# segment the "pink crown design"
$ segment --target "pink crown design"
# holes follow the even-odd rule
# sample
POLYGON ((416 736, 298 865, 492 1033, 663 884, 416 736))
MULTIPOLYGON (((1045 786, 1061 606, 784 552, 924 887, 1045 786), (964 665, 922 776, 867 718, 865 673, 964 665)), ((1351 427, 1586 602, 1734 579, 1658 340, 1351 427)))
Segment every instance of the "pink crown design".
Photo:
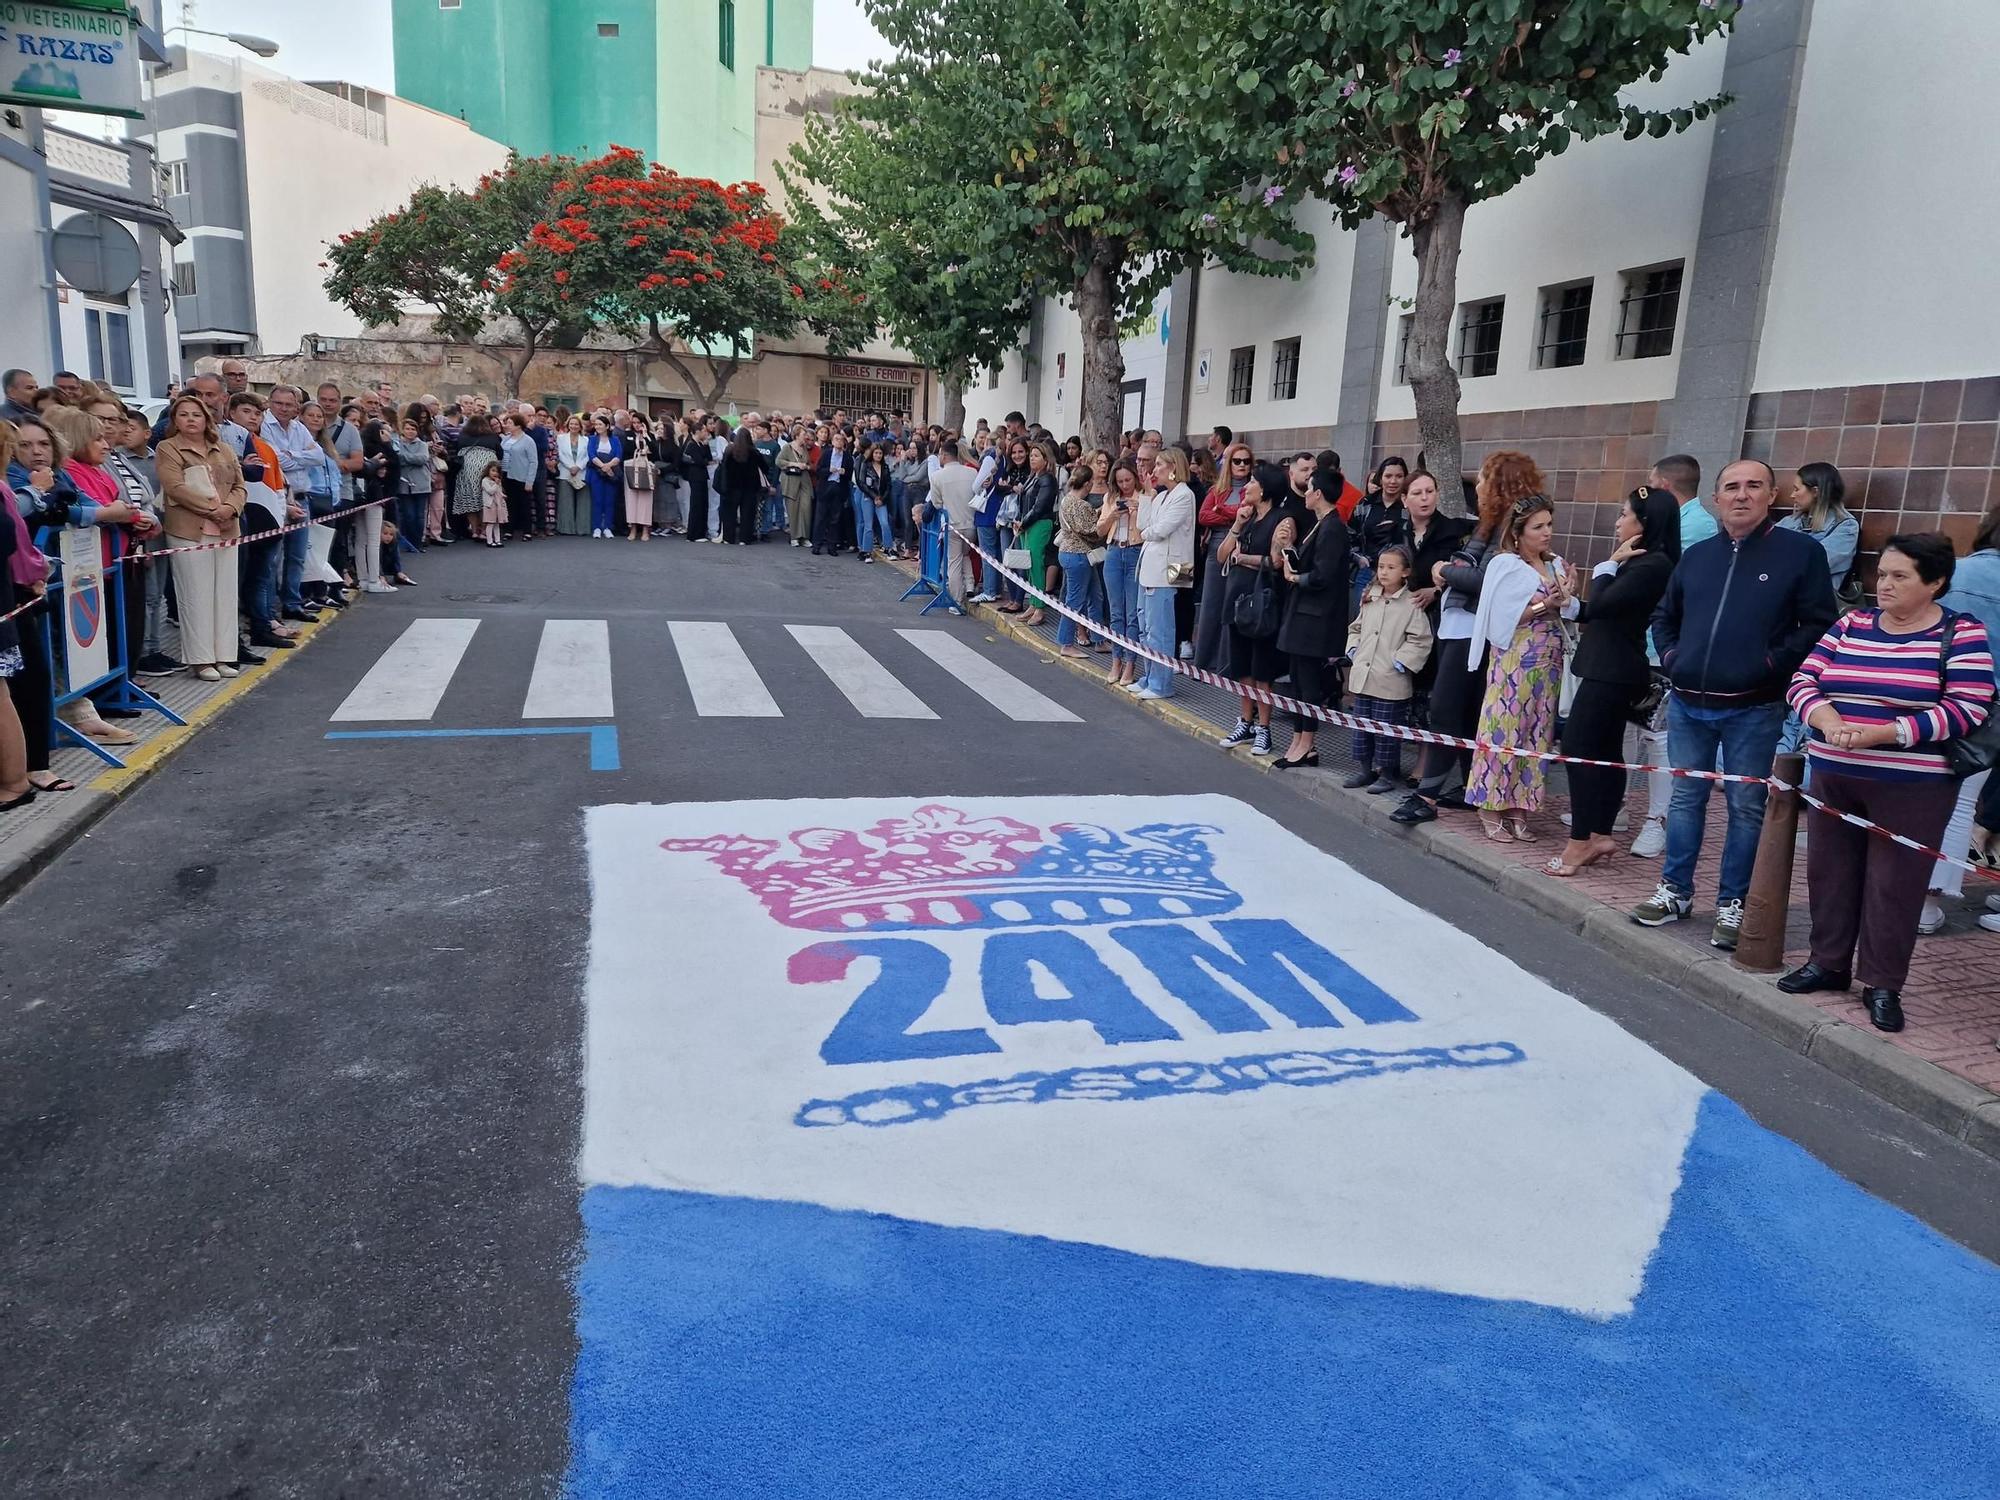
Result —
POLYGON ((755 895, 777 920, 792 927, 841 932, 1091 923, 1139 918, 1211 915, 1240 906, 1241 896, 1215 878, 1206 838, 1219 830, 1201 825, 1152 824, 1120 832, 1096 825, 1061 823, 1042 830, 1005 816, 977 818, 949 805, 929 804, 902 818, 883 819, 865 829, 807 828, 789 834, 789 843, 738 835, 666 840, 664 850, 702 854, 755 895))

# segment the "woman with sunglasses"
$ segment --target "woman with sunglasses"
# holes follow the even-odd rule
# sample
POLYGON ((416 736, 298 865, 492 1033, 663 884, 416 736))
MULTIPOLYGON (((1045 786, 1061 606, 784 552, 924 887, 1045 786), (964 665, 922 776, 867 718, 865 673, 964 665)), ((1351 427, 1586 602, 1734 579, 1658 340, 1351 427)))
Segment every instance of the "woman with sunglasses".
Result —
POLYGON ((1240 441, 1227 448, 1218 481, 1203 500, 1197 517, 1197 556, 1200 560, 1197 575, 1193 644, 1195 665, 1206 670, 1222 671, 1228 648, 1223 607, 1223 566, 1217 554, 1237 515, 1256 467, 1252 448, 1240 441))

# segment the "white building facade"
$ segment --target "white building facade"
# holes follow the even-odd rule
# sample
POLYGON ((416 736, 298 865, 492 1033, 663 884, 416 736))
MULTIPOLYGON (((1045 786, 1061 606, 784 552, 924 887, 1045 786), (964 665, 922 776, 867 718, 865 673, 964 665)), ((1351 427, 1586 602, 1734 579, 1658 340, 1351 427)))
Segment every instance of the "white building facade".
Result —
POLYGON ((403 203, 418 183, 468 187, 506 161, 506 147, 470 130, 462 121, 401 99, 345 83, 300 81, 244 60, 174 47, 155 81, 155 96, 145 129, 157 147, 170 210, 188 235, 173 264, 184 360, 216 355, 292 352, 308 337, 351 337, 364 331, 360 320, 328 298, 323 288, 325 247, 338 236, 403 203))
MULTIPOLYGON (((1467 218, 1450 352, 1460 372, 1467 469, 1498 447, 1528 450, 1549 474, 1569 556, 1601 556, 1618 501, 1665 452, 1690 451, 1710 470, 1745 453, 1786 469, 1817 459, 1841 466, 1870 551, 1898 529, 1946 530, 1964 547, 1988 503, 2000 503, 1994 436, 2000 416, 1999 198, 1985 182, 2000 129, 2000 7, 1971 0, 1908 0, 1892 18, 1864 0, 1760 0, 1744 8, 1732 35, 1701 47, 1629 97, 1668 108, 1725 91, 1734 101, 1714 118, 1666 140, 1607 139, 1573 147, 1503 198, 1474 206, 1467 218)), ((1313 202, 1298 215, 1317 240, 1317 267, 1300 281, 1237 276, 1213 267, 1181 276, 1168 298, 1164 367, 1144 379, 1145 425, 1201 440, 1219 423, 1270 452, 1335 447, 1352 475, 1391 452, 1416 459, 1414 399, 1399 367, 1416 269, 1407 244, 1378 221, 1344 232, 1313 202)), ((1021 353, 973 384, 967 416, 993 419, 1020 407, 1062 434, 1077 429, 1078 326, 1073 311, 1047 303, 1021 353)), ((1126 426, 1137 425, 1129 370, 1126 426)))

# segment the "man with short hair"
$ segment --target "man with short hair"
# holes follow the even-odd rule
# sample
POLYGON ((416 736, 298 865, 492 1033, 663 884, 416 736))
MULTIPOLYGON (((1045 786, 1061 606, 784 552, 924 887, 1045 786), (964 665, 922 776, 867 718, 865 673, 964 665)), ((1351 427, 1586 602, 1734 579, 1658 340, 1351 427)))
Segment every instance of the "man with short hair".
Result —
POLYGON ((943 441, 936 456, 940 464, 931 476, 927 505, 942 508, 947 519, 945 580, 949 612, 960 615, 970 587, 969 547, 966 539, 975 533, 977 519, 972 503, 977 479, 975 468, 963 461, 958 442, 948 438, 943 441))
POLYGON ((1698 459, 1686 454, 1674 454, 1660 459, 1653 467, 1648 477, 1647 486, 1671 491, 1679 503, 1681 547, 1684 552, 1695 544, 1716 535, 1719 529, 1716 519, 1700 500, 1701 468, 1698 459))
POLYGON ((381 410, 393 420, 396 415, 394 388, 392 382, 386 379, 381 379, 374 382, 374 390, 380 403, 381 410))
POLYGON ((75 372, 65 370, 57 372, 53 381, 53 387, 65 403, 73 406, 80 405, 83 397, 82 380, 75 372))
POLYGON ((249 376, 247 367, 241 360, 225 359, 221 366, 221 376, 226 393, 230 399, 249 391, 249 376))
POLYGON ((39 385, 32 371, 21 368, 10 368, 0 378, 0 395, 4 395, 4 400, 0 400, 0 418, 16 423, 35 419, 35 412, 29 403, 39 385))
POLYGON ((760 503, 761 519, 752 526, 747 542, 761 541, 763 534, 787 529, 778 456, 783 444, 765 421, 753 415, 748 421, 754 446, 763 457, 771 487, 760 503))
POLYGON ((273 630, 279 614, 277 585, 282 555, 282 537, 257 534, 272 532, 287 518, 288 506, 284 477, 276 453, 260 435, 265 420, 264 403, 253 393, 244 390, 228 398, 226 423, 220 433, 239 455, 243 469, 247 506, 240 525, 245 540, 239 550, 239 602, 249 628, 249 644, 260 648, 292 649, 295 643, 273 630))
MULTIPOLYGON (((312 479, 317 476, 321 452, 318 442, 299 419, 305 403, 302 388, 286 384, 273 387, 260 434, 277 458, 288 498, 285 517, 287 524, 305 519, 308 513, 307 495, 312 479)), ((283 536, 278 593, 281 618, 310 623, 319 617, 307 607, 303 594, 303 575, 310 548, 310 530, 302 527, 283 536)))
MULTIPOLYGON (((1714 771, 1719 755, 1724 773, 1755 779, 1723 784, 1728 816, 1712 945, 1730 951, 1736 946, 1766 799, 1766 784, 1786 710, 1783 696, 1794 672, 1838 615, 1825 551, 1812 537, 1776 526, 1769 515, 1776 491, 1774 472, 1761 460, 1740 460, 1723 468, 1715 493, 1720 532, 1683 552, 1652 619, 1653 639, 1671 683, 1667 724, 1669 761, 1676 770, 1714 771)), ((1701 848, 1711 781, 1704 776, 1675 780, 1667 826, 1665 863, 1656 893, 1631 914, 1639 925, 1662 926, 1691 915, 1695 867, 1701 848)))
POLYGON ((1221 466, 1225 452, 1234 444, 1233 430, 1225 424, 1217 424, 1212 430, 1207 446, 1211 457, 1221 466))

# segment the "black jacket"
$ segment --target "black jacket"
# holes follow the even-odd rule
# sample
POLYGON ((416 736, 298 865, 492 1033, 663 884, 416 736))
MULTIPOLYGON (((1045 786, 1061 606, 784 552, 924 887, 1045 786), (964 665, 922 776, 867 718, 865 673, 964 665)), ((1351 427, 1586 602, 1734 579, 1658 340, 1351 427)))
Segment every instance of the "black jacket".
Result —
POLYGON ((708 465, 710 454, 707 442, 691 436, 682 443, 679 453, 679 468, 682 479, 688 484, 691 495, 695 497, 706 497, 708 490, 708 465))
POLYGON ((813 473, 814 492, 817 496, 829 483, 834 484, 838 497, 852 499, 856 461, 850 450, 843 455, 843 468, 837 481, 832 478, 830 461, 833 450, 830 445, 821 452, 819 460, 814 466, 813 473))
POLYGON ((1276 643, 1279 649, 1291 655, 1324 661, 1343 654, 1349 622, 1349 577, 1351 536, 1336 514, 1329 514, 1323 524, 1313 523, 1300 532, 1298 582, 1290 588, 1276 643))
POLYGON ((1045 471, 1039 474, 1031 474, 1020 488, 1018 502, 1019 514, 1016 523, 1017 533, 1039 522, 1054 519, 1058 497, 1056 478, 1053 473, 1045 471))
POLYGON ((1662 553, 1645 552, 1628 560, 1614 573, 1596 578, 1580 608, 1581 636, 1572 667, 1579 678, 1638 688, 1650 682, 1651 666, 1646 654, 1645 631, 1674 571, 1674 560, 1662 553))
MULTIPOLYGON (((1445 568, 1443 577, 1447 592, 1440 598, 1440 607, 1449 602, 1469 611, 1475 611, 1483 584, 1484 570, 1496 546, 1495 538, 1478 536, 1476 529, 1465 537, 1445 568)), ((1428 586, 1429 578, 1420 581, 1428 586)))
POLYGON ((1410 534, 1407 511, 1400 502, 1389 505, 1379 492, 1367 496, 1357 504, 1348 524, 1353 550, 1372 567, 1382 547, 1400 542, 1407 544, 1410 534))
MULTIPOLYGON (((1470 534, 1474 523, 1470 518, 1434 514, 1422 541, 1413 545, 1413 562, 1411 587, 1419 590, 1432 587, 1432 572, 1437 563, 1448 563, 1470 534)), ((1429 614, 1435 626, 1443 596, 1441 592, 1430 608, 1429 614)), ((1411 546, 1413 537, 1406 517, 1402 542, 1411 546)))
POLYGON ((1779 528, 1769 519, 1739 543, 1724 532, 1694 545, 1681 556, 1652 620, 1653 640, 1676 693, 1695 706, 1711 708, 1745 707, 1779 701, 1797 667, 1837 617, 1838 611, 1824 548, 1809 535, 1779 528))

